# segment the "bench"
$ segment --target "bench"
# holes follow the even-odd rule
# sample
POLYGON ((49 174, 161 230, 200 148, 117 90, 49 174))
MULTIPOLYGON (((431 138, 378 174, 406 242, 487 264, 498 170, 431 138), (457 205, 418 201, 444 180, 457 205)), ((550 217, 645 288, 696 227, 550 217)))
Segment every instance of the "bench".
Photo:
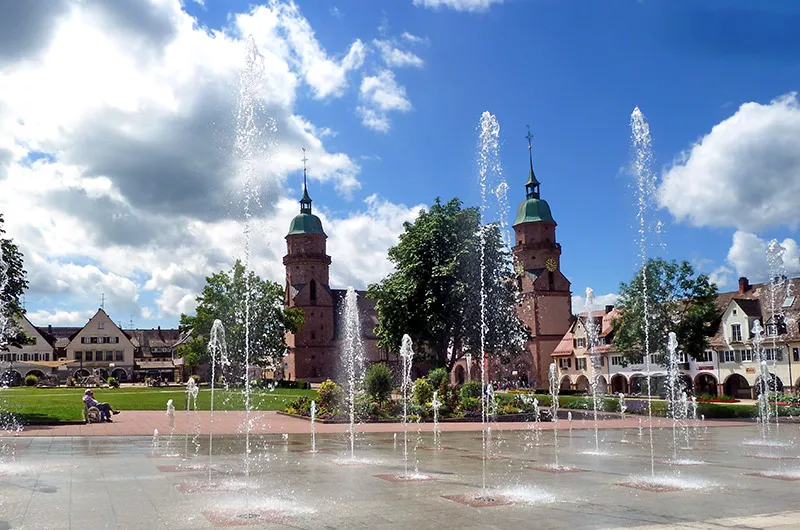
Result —
POLYGON ((98 408, 93 406, 89 407, 86 403, 83 409, 83 414, 84 420, 87 424, 92 423, 101 423, 101 414, 98 408))

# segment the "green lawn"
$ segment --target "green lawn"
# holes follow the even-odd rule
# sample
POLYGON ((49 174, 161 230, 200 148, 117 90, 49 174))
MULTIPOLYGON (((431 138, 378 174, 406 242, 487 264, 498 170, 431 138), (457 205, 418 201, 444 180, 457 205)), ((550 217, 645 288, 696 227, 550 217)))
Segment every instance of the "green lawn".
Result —
MULTIPOLYGON (((26 423, 37 422, 82 420, 84 388, 39 388, 17 387, 0 391, 0 412, 7 411, 17 415, 26 423)), ((166 403, 171 398, 177 410, 185 409, 186 405, 185 393, 183 387, 162 388, 140 387, 123 387, 118 389, 94 389, 95 399, 101 402, 109 402, 114 409, 125 410, 166 410, 166 403)), ((271 392, 263 389, 252 389, 251 402, 253 410, 283 410, 286 404, 302 396, 307 396, 316 400, 317 394, 315 390, 277 389, 271 392)), ((214 398, 214 410, 244 410, 244 395, 242 389, 224 391, 216 388, 214 398)), ((210 410, 211 398, 210 388, 202 387, 198 395, 197 406, 198 410, 210 410)))

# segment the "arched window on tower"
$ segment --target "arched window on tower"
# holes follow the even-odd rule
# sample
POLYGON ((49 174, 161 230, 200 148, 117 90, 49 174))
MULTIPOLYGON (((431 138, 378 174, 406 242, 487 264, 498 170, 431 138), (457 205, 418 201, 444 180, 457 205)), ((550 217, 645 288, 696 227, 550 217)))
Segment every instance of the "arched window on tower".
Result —
POLYGON ((310 283, 310 299, 311 303, 315 305, 316 303, 317 298, 316 287, 316 281, 312 279, 310 283))
POLYGON ((549 290, 555 290, 554 274, 552 271, 548 271, 548 276, 549 290))

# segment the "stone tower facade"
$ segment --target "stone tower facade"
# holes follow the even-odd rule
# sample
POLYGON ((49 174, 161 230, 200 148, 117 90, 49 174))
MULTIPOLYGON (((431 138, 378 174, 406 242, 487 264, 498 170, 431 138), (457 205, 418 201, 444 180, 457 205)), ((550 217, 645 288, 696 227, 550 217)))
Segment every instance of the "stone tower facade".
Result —
MULTIPOLYGON (((526 200, 520 204, 514 224, 515 244, 512 249, 516 267, 518 287, 521 294, 521 303, 517 309, 519 316, 531 330, 533 338, 525 345, 530 354, 528 370, 530 381, 538 387, 548 386, 548 372, 554 350, 570 326, 572 317, 570 281, 562 274, 560 267, 561 246, 556 239, 556 223, 552 216, 549 205, 540 197, 540 184, 534 173, 531 154, 529 154, 530 164, 529 178, 525 185, 526 191, 526 200)), ((529 134, 529 153, 531 149, 529 134)))
POLYGON ((319 379, 334 373, 336 362, 336 349, 334 345, 335 325, 335 300, 329 285, 329 270, 332 258, 326 254, 327 236, 323 230, 321 220, 312 213, 311 199, 308 195, 306 177, 304 168, 304 192, 301 201, 301 211, 292 221, 287 238, 287 253, 283 260, 286 273, 285 306, 303 309, 305 321, 300 332, 287 334, 288 353, 284 365, 284 377, 291 380, 302 379, 319 379))

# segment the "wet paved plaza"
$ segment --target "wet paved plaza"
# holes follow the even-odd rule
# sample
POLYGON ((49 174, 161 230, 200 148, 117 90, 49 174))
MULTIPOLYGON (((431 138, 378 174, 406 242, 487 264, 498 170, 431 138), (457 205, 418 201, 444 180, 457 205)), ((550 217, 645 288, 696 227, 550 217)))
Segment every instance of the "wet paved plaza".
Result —
POLYGON ((214 436, 212 458, 208 453, 208 436, 162 435, 155 447, 151 436, 49 436, 2 438, 3 461, 0 465, 0 528, 79 529, 109 528, 184 529, 242 526, 249 528, 746 528, 800 529, 800 425, 783 424, 775 437, 778 443, 764 444, 755 425, 698 428, 689 430, 689 449, 679 449, 679 465, 667 461, 673 458, 672 430, 654 429, 655 472, 661 487, 635 488, 638 479, 650 475, 650 447, 646 429, 601 430, 601 454, 594 454, 594 433, 590 430, 559 431, 559 469, 555 469, 554 432, 542 431, 537 443, 532 431, 492 431, 488 460, 483 460, 481 432, 443 432, 440 449, 434 448, 431 433, 410 431, 409 481, 404 469, 402 433, 361 433, 356 443, 356 463, 349 461, 349 443, 343 434, 317 435, 317 453, 312 453, 308 434, 262 434, 250 436, 250 458, 244 459, 245 442, 241 435, 214 436))

